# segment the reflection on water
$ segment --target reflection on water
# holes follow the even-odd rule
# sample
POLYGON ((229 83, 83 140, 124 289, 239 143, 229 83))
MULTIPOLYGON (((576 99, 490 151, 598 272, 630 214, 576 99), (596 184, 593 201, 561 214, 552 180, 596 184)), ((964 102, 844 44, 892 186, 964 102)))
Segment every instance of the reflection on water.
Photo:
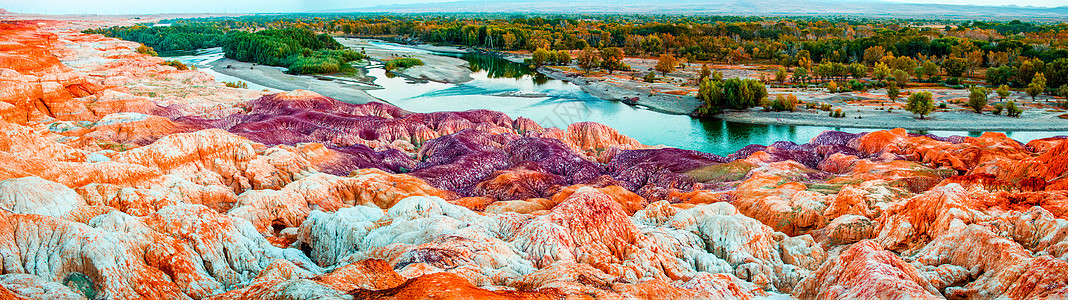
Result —
POLYGON ((541 83, 547 82, 547 77, 542 74, 536 72, 527 65, 514 63, 494 56, 477 53, 467 53, 458 57, 466 60, 469 64, 470 71, 477 72, 485 71, 488 78, 509 78, 520 79, 533 74, 542 75, 533 77, 537 84, 539 76, 541 83))
POLYGON ((527 65, 512 62, 493 55, 481 53, 465 53, 435 52, 427 50, 394 43, 379 41, 369 41, 368 43, 380 48, 397 52, 421 53, 425 53, 464 59, 469 65, 469 69, 473 72, 486 72, 486 77, 493 78, 509 78, 516 79, 531 78, 536 83, 540 84, 548 82, 549 78, 542 74, 538 73, 527 65))
POLYGON ((246 83, 249 89, 260 90, 266 90, 276 92, 281 90, 266 87, 261 85, 245 81, 239 78, 227 75, 214 71, 209 64, 224 57, 224 53, 220 47, 201 49, 195 51, 169 52, 170 56, 164 56, 163 58, 169 60, 177 60, 188 66, 195 66, 199 71, 213 76, 217 82, 237 82, 242 81, 246 83))
MULTIPOLYGON (((667 115, 613 101, 606 101, 592 96, 571 83, 551 79, 524 66, 491 55, 436 53, 463 58, 469 62, 474 80, 461 84, 449 84, 433 82, 415 83, 385 72, 378 63, 368 71, 382 89, 367 91, 372 95, 411 111, 424 112, 482 109, 501 111, 513 118, 524 117, 534 120, 543 126, 563 128, 572 123, 590 121, 605 124, 645 144, 667 146, 725 155, 751 144, 768 145, 777 141, 806 142, 825 130, 836 130, 854 133, 870 131, 874 129, 838 128, 815 126, 755 125, 714 120, 700 120, 682 115, 667 115)), ((207 64, 223 57, 221 48, 212 48, 181 56, 169 57, 197 67, 203 72, 215 76, 217 81, 239 81, 240 79, 213 71, 207 64)), ((1009 137, 1022 141, 1068 134, 1064 132, 1008 132, 1009 137)), ((979 136, 982 132, 948 131, 925 131, 915 133, 945 136, 956 135, 979 136)), ((429 51, 388 43, 374 42, 376 46, 401 51, 432 53, 429 51)), ((249 82, 250 89, 267 88, 249 82)))
MULTIPOLYGON (((571 123, 591 121, 607 125, 645 144, 662 145, 723 155, 729 154, 749 144, 768 145, 777 141, 804 143, 827 129, 854 133, 874 131, 876 129, 845 128, 813 126, 760 125, 728 122, 720 120, 701 120, 682 115, 668 115, 614 101, 604 101, 585 92, 574 84, 546 78, 524 70, 522 66, 497 57, 477 54, 473 55, 453 55, 470 60, 473 69, 479 69, 472 76, 475 80, 462 84, 414 83, 399 77, 391 78, 380 68, 370 69, 369 74, 384 89, 369 91, 373 96, 381 98, 410 111, 423 112, 486 109, 504 112, 513 118, 524 117, 531 119, 546 127, 564 128, 571 123), (504 97, 499 95, 508 92, 529 95, 544 95, 544 97, 504 97)), ((1007 136, 1024 142, 1067 133, 1041 132, 1009 132, 1007 136)), ((948 131, 913 132, 924 134, 930 133, 942 136, 958 135, 979 136, 982 132, 948 131)))

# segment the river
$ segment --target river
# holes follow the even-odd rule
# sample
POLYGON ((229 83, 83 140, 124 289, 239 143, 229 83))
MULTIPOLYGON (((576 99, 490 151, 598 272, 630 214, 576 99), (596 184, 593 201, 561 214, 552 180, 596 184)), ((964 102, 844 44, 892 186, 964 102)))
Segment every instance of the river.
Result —
POLYGON ((240 81, 246 83, 249 89, 275 91, 281 90, 260 85, 243 80, 239 78, 223 74, 215 71, 211 69, 210 63, 223 58, 224 54, 221 47, 214 48, 200 49, 189 53, 175 52, 180 55, 167 56, 163 58, 170 60, 177 60, 188 66, 196 66, 198 71, 208 74, 213 76, 217 82, 230 82, 235 83, 240 81))
MULTIPOLYGON (((565 128, 569 124, 586 121, 602 123, 645 144, 661 145, 722 155, 726 155, 750 144, 768 145, 777 141, 804 143, 827 129, 854 133, 874 131, 878 129, 813 126, 764 125, 728 122, 719 120, 702 120, 683 115, 665 114, 615 101, 602 100, 582 91, 580 87, 567 82, 550 79, 523 66, 491 55, 478 54, 434 53, 463 58, 469 62, 474 80, 459 84, 449 84, 433 82, 413 82, 402 77, 388 76, 380 64, 372 64, 368 72, 383 89, 366 91, 371 95, 413 112, 453 111, 475 109, 486 109, 504 112, 512 118, 525 117, 536 121, 543 126, 565 128)), ((1068 135, 1066 132, 1044 132, 1018 131, 1005 133, 1010 137, 1023 142, 1059 135, 1068 135)), ((921 134, 979 136, 983 132, 973 131, 910 131, 921 134)), ((391 43, 373 42, 376 46, 396 51, 426 52, 428 51, 391 43)), ((221 57, 221 53, 208 52, 197 55, 182 57, 182 61, 199 62, 195 59, 221 57)), ((239 79, 201 68, 221 81, 235 81, 239 79)), ((250 88, 261 89, 266 88, 250 84, 250 88)))

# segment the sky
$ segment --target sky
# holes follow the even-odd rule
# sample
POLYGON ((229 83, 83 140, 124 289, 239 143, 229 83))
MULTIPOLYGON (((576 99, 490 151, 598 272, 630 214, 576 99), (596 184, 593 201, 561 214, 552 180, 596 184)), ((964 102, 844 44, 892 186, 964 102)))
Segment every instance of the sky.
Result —
POLYGON ((949 4, 964 5, 988 5, 997 6, 1010 5, 1025 6, 1032 5, 1030 6, 1049 7, 1068 6, 1068 0, 1019 0, 1015 1, 997 0, 887 0, 893 2, 920 3, 949 4))
MULTIPOLYGON (((254 13, 299 12, 377 6, 377 5, 444 2, 453 0, 241 0, 40 0, 0 0, 0 8, 19 13, 68 14, 144 14, 167 13, 254 13)), ((1013 4, 1021 6, 1031 5, 1048 7, 1061 6, 1068 6, 1068 0, 887 0, 897 2, 978 5, 1006 5, 1013 4)))

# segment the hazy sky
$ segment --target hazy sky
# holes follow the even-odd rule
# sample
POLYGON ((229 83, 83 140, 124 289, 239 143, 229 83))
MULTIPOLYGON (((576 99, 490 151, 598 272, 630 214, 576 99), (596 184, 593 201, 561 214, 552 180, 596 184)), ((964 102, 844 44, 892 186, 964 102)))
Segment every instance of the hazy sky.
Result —
MULTIPOLYGON (((320 10, 376 6, 377 5, 438 2, 454 1, 452 0, 288 0, 0 0, 0 8, 19 13, 76 14, 107 14, 128 13, 133 14, 156 13, 220 13, 297 12, 320 10)), ((1050 7, 1055 6, 1068 6, 1068 0, 888 0, 898 2, 991 5, 1029 5, 1050 7)))

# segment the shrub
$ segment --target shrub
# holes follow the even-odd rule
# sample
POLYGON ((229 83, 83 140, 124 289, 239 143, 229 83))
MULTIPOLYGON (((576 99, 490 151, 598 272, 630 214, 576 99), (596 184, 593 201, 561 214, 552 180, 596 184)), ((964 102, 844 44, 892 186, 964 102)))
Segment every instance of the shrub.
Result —
POLYGON ((1017 107, 1013 100, 1011 100, 1007 102, 1005 110, 1006 110, 1006 114, 1011 117, 1019 117, 1023 110, 1022 108, 1017 107))
POLYGON ((400 69, 409 68, 415 66, 421 66, 425 64, 418 58, 398 58, 396 59, 390 60, 386 62, 384 67, 387 71, 391 71, 396 69, 400 69))
POLYGON ((848 82, 848 84, 849 88, 853 91, 862 91, 867 89, 867 86, 863 83, 857 80, 853 79, 848 82))
POLYGON ((830 82, 826 84, 827 91, 831 93, 834 93, 838 91, 838 86, 836 82, 832 81, 830 81, 830 82))
POLYGON ((154 49, 143 44, 136 49, 137 53, 153 56, 158 56, 158 54, 154 49))
POLYGON ((238 81, 236 82, 223 82, 227 87, 236 88, 248 88, 248 85, 242 81, 238 81))
POLYGON ((799 101, 796 96, 792 94, 788 94, 786 103, 785 104, 785 108, 791 112, 795 111, 799 101))
POLYGON ((836 118, 841 118, 845 117, 845 114, 841 108, 839 108, 832 111, 829 114, 829 116, 836 118))
POLYGON ((651 71, 643 77, 643 80, 648 83, 651 83, 655 81, 656 77, 655 73, 652 71, 651 71))
POLYGON ((892 82, 887 86, 886 90, 888 98, 893 102, 900 96, 900 91, 896 83, 892 82))
POLYGON ((776 96, 776 100, 765 105, 766 110, 777 111, 775 112, 783 111, 787 111, 794 112, 798 103, 797 97, 792 94, 787 95, 789 96, 784 96, 780 94, 776 96))
POLYGON ((1056 91, 1056 93, 1060 96, 1065 98, 1058 103, 1061 108, 1068 109, 1068 84, 1064 84, 1059 87, 1056 91))
POLYGON ((947 104, 945 102, 941 102, 940 104, 939 102, 938 108, 942 109, 946 109, 947 108, 947 104))
POLYGON ((340 62, 332 58, 316 57, 300 57, 294 59, 294 61, 289 64, 288 72, 292 74, 317 74, 336 73, 341 70, 340 62))
POLYGON ((1007 85, 1003 84, 996 89, 996 93, 1002 101, 1011 94, 1007 85))
POLYGON ((955 86, 960 84, 960 78, 958 77, 951 77, 947 79, 946 78, 945 83, 946 85, 955 86))
POLYGON ((1000 115, 1004 108, 1005 107, 1001 104, 995 104, 993 109, 992 112, 995 115, 1000 115))
POLYGON ((832 109, 832 105, 827 103, 824 103, 820 104, 820 110, 825 111, 829 111, 832 109))
POLYGON ((988 101, 987 96, 989 92, 986 88, 976 86, 971 88, 968 103, 967 101, 966 106, 972 109, 977 113, 981 113, 983 108, 986 106, 988 101))
POLYGON ((178 69, 179 70, 189 70, 188 66, 184 64, 177 60, 171 60, 169 61, 165 61, 160 65, 165 65, 174 67, 178 69))

